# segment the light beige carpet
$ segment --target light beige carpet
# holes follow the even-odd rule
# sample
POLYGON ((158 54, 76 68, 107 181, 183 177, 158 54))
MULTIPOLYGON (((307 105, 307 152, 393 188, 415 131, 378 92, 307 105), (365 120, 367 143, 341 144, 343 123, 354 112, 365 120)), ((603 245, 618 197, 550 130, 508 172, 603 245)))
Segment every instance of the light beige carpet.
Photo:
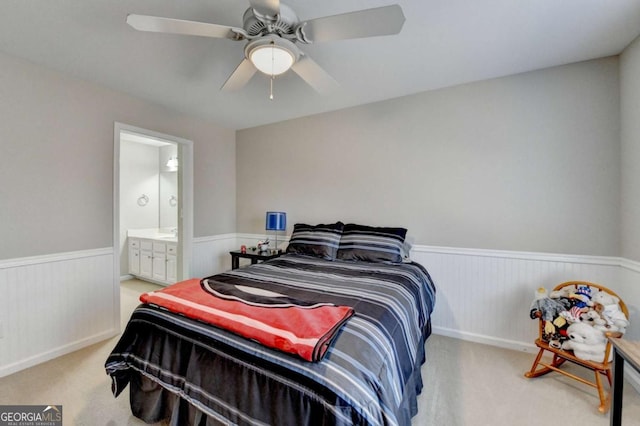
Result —
MULTIPOLYGON (((534 355, 433 335, 427 343, 427 362, 422 370, 425 387, 419 399, 419 413, 413 420, 413 426, 440 425, 445 426, 468 425, 517 426, 555 424, 566 426, 604 426, 609 424, 609 416, 597 413, 598 398, 596 390, 554 373, 537 379, 525 379, 523 373, 530 368, 534 355)), ((116 342, 115 338, 0 379, 0 404, 62 404, 65 425, 138 425, 145 424, 130 414, 127 390, 116 400, 111 394, 110 381, 104 370, 104 361, 116 342)), ((156 288, 151 284, 133 280, 122 284, 122 320, 124 324, 137 303, 138 294, 156 288)), ((640 395, 627 383, 625 387, 623 424, 629 426, 640 425, 640 395)), ((582 373, 581 368, 574 367, 575 373, 582 373)))
MULTIPOLYGON (((597 390, 561 375, 552 373, 533 379, 524 378, 524 372, 530 370, 535 354, 525 353, 438 336, 432 336, 427 343, 427 362, 422 369, 425 387, 419 398, 419 412, 413 422, 413 426, 440 425, 501 425, 528 426, 551 425, 574 426, 609 426, 609 414, 600 414, 597 409, 599 402, 597 390)), ((629 383, 625 382, 623 414, 623 426, 640 425, 640 396, 629 383)), ((567 369, 591 381, 593 373, 579 366, 569 365, 567 369)))

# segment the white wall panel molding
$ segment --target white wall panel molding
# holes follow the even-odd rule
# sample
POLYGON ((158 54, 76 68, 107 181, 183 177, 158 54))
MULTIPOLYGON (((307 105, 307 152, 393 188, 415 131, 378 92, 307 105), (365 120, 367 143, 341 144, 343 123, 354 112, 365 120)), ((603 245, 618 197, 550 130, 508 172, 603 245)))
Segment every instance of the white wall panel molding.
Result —
POLYGON ((60 262, 98 256, 111 256, 113 251, 111 247, 106 248, 87 250, 52 254, 3 260, 0 260, 0 269, 6 269, 24 266, 43 264, 45 263, 60 262))
POLYGON ((20 359, 5 365, 0 365, 0 378, 7 376, 28 368, 51 360, 61 356, 65 355, 110 338, 116 335, 119 330, 107 330, 107 331, 56 347, 50 350, 35 354, 32 356, 22 359, 20 359))
MULTIPOLYGON (((412 248, 412 258, 428 269, 437 287, 437 298, 433 321, 434 333, 479 343, 533 353, 538 351, 533 342, 537 335, 537 323, 528 317, 528 311, 536 288, 540 286, 551 288, 559 283, 570 280, 585 280, 600 283, 616 291, 625 301, 629 308, 632 326, 627 331, 627 337, 636 340, 640 339, 640 263, 623 258, 539 253, 533 253, 426 246, 417 245, 412 248)), ((630 369, 626 369, 626 377, 635 388, 640 391, 640 376, 630 369)))
MULTIPOLYGON (((632 323, 640 323, 637 313, 640 302, 640 270, 637 263, 614 257, 609 257, 517 252, 425 246, 417 245, 412 248, 412 258, 425 266, 430 272, 438 289, 436 306, 433 318, 434 331, 440 334, 483 343, 525 351, 534 350, 533 342, 537 332, 535 321, 529 319, 528 312, 535 290, 542 285, 549 289, 562 282, 572 280, 585 280, 599 283, 616 291, 629 305, 632 323)), ((640 332, 631 327, 628 333, 629 337, 640 337, 640 332)))
MULTIPOLYGON (((192 267, 192 277, 206 277, 227 270, 231 268, 231 260, 230 251, 240 249, 241 245, 246 245, 247 247, 256 246, 259 240, 264 240, 267 236, 273 240, 273 235, 263 234, 230 233, 205 237, 194 238, 194 243, 192 267)), ((277 237, 280 246, 288 240, 288 236, 277 237)))
MULTIPOLYGON (((419 245, 414 245, 411 252, 435 253, 448 254, 462 256, 472 256, 514 259, 547 261, 567 263, 590 264, 614 266, 620 266, 623 259, 616 257, 564 254, 514 251, 485 249, 463 248, 419 245)), ((640 272, 640 263, 638 263, 638 269, 640 272)))
MULTIPOLYGON (((640 262, 635 261, 623 258, 621 260, 621 266, 625 269, 632 272, 640 273, 640 262)), ((640 282, 637 284, 640 285, 640 282)))
POLYGON ((119 331, 119 318, 114 318, 114 287, 113 248, 100 249, 5 260, 0 262, 0 322, 2 329, 0 357, 0 377, 54 358, 116 335, 119 331))
POLYGON ((231 260, 229 252, 237 247, 237 234, 231 233, 211 236, 194 238, 193 249, 192 264, 191 269, 192 273, 192 277, 201 278, 209 276, 227 270, 231 268, 231 260))
MULTIPOLYGON (((631 326, 627 329, 627 337, 634 340, 640 340, 640 263, 638 262, 623 258, 621 261, 622 268, 619 280, 624 292, 619 294, 625 301, 629 310, 631 326)), ((640 374, 636 372, 631 368, 626 368, 625 373, 626 377, 638 392, 640 392, 640 374)))
MULTIPOLYGON (((271 244, 275 244, 275 234, 271 231, 265 231, 265 234, 237 234, 238 249, 241 245, 254 246, 259 242, 264 240, 268 238, 271 244)), ((278 235, 278 244, 281 248, 285 248, 290 236, 282 234, 283 235, 278 235)))
MULTIPOLYGON (((413 245, 412 258, 427 268, 437 286, 437 301, 433 319, 434 333, 471 341, 528 352, 534 350, 533 341, 537 332, 536 323, 527 316, 536 287, 543 286, 550 288, 563 281, 580 279, 597 282, 610 287, 624 298, 631 312, 631 326, 628 332, 629 338, 640 340, 640 263, 622 258, 504 251, 413 245)), ((113 312, 116 294, 114 290, 113 248, 98 249, 6 260, 0 261, 0 323, 4 337, 0 338, 0 377, 115 335, 119 332, 119 318, 114 318, 113 312)), ((192 277, 204 277, 230 269, 231 262, 229 251, 237 249, 243 244, 250 246, 265 238, 266 234, 229 233, 193 239, 192 277)), ((278 239, 286 243, 288 235, 278 239)))
POLYGON ((220 241, 232 239, 234 239, 240 234, 231 233, 227 233, 229 234, 222 234, 204 237, 195 237, 193 242, 197 244, 201 243, 205 243, 215 241, 220 241))

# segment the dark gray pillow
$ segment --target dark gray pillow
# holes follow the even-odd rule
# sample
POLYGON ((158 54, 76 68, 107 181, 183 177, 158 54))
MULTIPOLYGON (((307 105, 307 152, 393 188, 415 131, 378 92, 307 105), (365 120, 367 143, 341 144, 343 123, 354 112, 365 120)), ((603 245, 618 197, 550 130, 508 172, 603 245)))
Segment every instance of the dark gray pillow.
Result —
POLYGON ((382 262, 391 262, 398 263, 403 261, 402 253, 403 245, 407 231, 405 228, 388 227, 375 227, 353 224, 347 224, 344 227, 337 255, 337 259, 355 261, 382 262))
POLYGON ((296 254, 312 256, 322 258, 328 260, 335 260, 340 241, 341 236, 344 226, 343 222, 337 222, 333 224, 320 224, 315 226, 304 224, 295 224, 286 252, 296 254))

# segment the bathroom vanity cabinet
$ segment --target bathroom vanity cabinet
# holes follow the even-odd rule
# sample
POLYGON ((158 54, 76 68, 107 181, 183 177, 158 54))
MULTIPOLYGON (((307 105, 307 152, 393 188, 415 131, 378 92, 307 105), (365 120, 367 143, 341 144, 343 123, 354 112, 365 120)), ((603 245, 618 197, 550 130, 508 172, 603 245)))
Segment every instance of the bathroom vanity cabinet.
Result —
POLYGON ((128 248, 129 274, 141 279, 155 282, 166 285, 175 283, 177 279, 177 244, 174 242, 169 242, 153 239, 128 237, 128 248))

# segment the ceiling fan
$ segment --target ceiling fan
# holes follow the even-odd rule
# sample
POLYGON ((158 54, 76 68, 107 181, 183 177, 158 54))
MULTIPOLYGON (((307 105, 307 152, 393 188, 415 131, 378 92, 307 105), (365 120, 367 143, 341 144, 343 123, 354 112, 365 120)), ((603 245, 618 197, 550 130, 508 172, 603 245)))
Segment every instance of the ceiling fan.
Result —
POLYGON ((276 76, 292 70, 318 92, 325 93, 338 86, 334 79, 298 47, 298 43, 307 44, 319 42, 396 34, 400 32, 405 20, 401 7, 397 4, 308 20, 300 21, 292 8, 277 0, 249 0, 250 6, 243 15, 243 28, 193 21, 133 14, 127 16, 127 23, 136 30, 229 39, 237 41, 247 41, 244 50, 245 57, 220 89, 226 91, 237 90, 245 86, 258 70, 271 77, 271 85, 276 76))

